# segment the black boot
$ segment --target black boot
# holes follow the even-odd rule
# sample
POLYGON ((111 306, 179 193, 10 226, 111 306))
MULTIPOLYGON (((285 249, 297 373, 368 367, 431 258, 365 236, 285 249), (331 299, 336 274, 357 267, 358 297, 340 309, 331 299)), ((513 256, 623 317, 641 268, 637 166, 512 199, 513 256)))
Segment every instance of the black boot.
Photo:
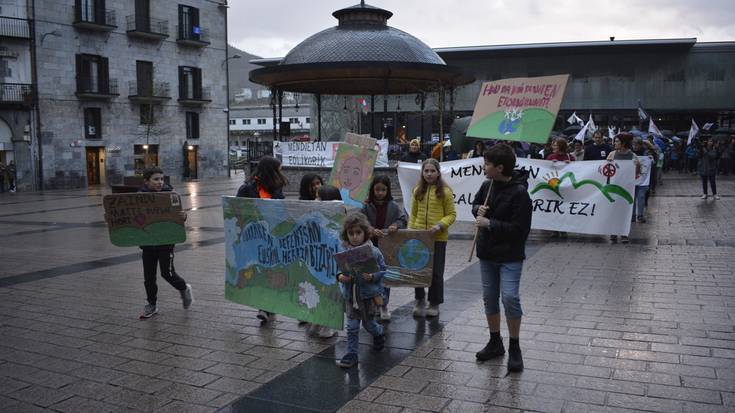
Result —
POLYGON ((509 372, 521 372, 524 368, 521 349, 520 350, 519 342, 518 338, 509 338, 509 347, 508 354, 509 354, 507 367, 509 372))
POLYGON ((487 345, 483 349, 476 353, 476 359, 480 361, 484 361, 504 355, 505 349, 499 332, 494 332, 496 333, 491 333, 491 337, 487 345))

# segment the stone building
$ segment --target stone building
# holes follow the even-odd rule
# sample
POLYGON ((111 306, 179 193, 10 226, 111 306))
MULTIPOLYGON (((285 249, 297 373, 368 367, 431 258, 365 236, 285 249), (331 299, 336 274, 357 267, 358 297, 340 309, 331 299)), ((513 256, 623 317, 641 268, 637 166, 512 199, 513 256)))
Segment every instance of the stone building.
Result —
POLYGON ((227 174, 227 78, 226 1, 192 0, 185 3, 143 0, 35 0, 35 11, 26 6, 30 30, 31 53, 35 58, 36 113, 37 117, 36 141, 38 180, 46 188, 76 188, 120 182, 121 177, 140 173, 145 166, 160 165, 173 180, 219 176, 227 174))

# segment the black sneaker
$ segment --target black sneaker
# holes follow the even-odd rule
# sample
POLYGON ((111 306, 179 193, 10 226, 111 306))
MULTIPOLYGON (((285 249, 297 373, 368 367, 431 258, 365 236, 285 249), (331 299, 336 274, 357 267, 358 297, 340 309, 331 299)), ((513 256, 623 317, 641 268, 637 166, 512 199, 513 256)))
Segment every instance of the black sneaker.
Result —
POLYGON ((522 353, 520 349, 509 349, 508 355, 509 354, 507 366, 509 372, 521 372, 524 368, 522 356, 522 353))
POLYGON ((357 354, 353 353, 347 353, 342 359, 337 362, 337 366, 344 368, 349 368, 355 366, 358 362, 358 358, 357 354))
POLYGON ((505 349, 503 344, 502 337, 501 337, 496 340, 491 339, 488 343, 483 349, 476 353, 476 359, 480 361, 486 361, 498 357, 505 355, 505 349))
POLYGON ((373 339, 373 349, 376 351, 380 351, 384 348, 385 344, 385 334, 380 334, 382 335, 374 336, 373 339))

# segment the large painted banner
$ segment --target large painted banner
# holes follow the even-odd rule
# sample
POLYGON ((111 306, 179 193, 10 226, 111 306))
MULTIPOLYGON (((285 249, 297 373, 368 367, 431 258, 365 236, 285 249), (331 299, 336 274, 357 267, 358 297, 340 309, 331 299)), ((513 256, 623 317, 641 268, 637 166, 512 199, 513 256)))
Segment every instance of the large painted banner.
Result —
MULTIPOLYGON (((538 229, 593 234, 610 234, 625 235, 629 234, 634 196, 635 166, 633 161, 584 161, 568 163, 518 158, 516 167, 529 171, 528 190, 533 206, 532 229, 538 229)), ((483 158, 468 159, 441 163, 441 175, 454 192, 458 221, 475 221, 471 209, 473 198, 485 180, 483 158)), ((409 163, 399 163, 398 174, 405 208, 410 211, 411 191, 418 181, 420 172, 420 165, 409 163)))
POLYGON ((427 287, 431 286, 434 251, 434 236, 430 231, 418 230, 398 230, 380 239, 379 247, 385 259, 387 270, 384 280, 385 287, 427 287))
POLYGON ((231 301, 309 322, 341 330, 343 323, 343 312, 342 299, 336 279, 337 269, 334 256, 342 247, 339 237, 345 213, 343 204, 337 201, 317 203, 313 201, 278 200, 223 197, 223 208, 226 249, 225 298, 231 301))
POLYGON ((367 137, 348 133, 347 139, 355 144, 345 142, 339 146, 331 173, 327 183, 339 189, 345 205, 356 208, 361 208, 365 199, 367 198, 377 157, 377 152, 374 148, 377 140, 367 137))
POLYGON ((565 90, 569 74, 553 76, 505 79, 483 83, 474 110, 472 119, 466 135, 470 137, 519 141, 542 143, 546 143, 555 121, 565 90))
POLYGON ((186 233, 184 225, 185 216, 182 211, 181 198, 176 192, 142 192, 140 193, 110 194, 103 197, 103 204, 105 212, 105 219, 108 225, 110 239, 112 244, 119 247, 169 245, 186 242, 186 233))
MULTIPOLYGON (((344 142, 332 142, 320 141, 318 142, 284 142, 278 143, 278 148, 273 147, 275 151, 282 156, 282 166, 312 167, 332 167, 338 150, 344 142)), ((378 152, 376 167, 388 167, 388 148, 389 144, 387 139, 377 140, 375 148, 378 152)))

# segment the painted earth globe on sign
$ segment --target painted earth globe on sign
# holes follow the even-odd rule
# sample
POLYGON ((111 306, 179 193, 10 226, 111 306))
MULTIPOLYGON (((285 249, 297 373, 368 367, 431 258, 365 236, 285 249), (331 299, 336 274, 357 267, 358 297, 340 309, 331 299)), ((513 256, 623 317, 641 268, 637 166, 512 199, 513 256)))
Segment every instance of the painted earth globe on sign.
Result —
POLYGON ((422 242, 416 239, 411 239, 404 242, 398 250, 398 259, 401 267, 412 270, 418 270, 427 266, 429 262, 430 254, 429 248, 422 242))

